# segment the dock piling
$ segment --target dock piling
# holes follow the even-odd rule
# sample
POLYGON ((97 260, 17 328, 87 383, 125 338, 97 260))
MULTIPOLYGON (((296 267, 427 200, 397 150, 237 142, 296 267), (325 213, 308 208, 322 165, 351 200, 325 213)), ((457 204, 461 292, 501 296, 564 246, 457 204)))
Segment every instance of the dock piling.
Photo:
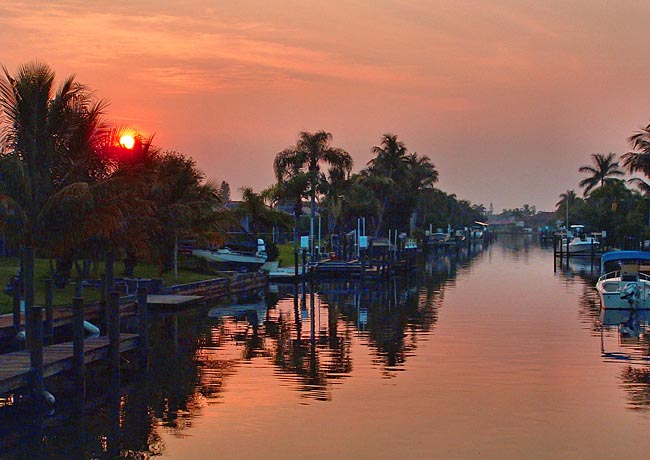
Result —
POLYGON ((29 347, 31 374, 32 379, 31 381, 33 393, 39 401, 44 392, 43 369, 43 331, 42 310, 42 306, 31 306, 28 311, 28 329, 30 332, 28 337, 29 343, 29 347))
POLYGON ((73 366, 75 378, 75 384, 78 394, 82 395, 85 400, 85 371, 84 348, 84 338, 85 334, 84 327, 84 309, 83 300, 80 296, 73 299, 73 316, 72 320, 73 338, 73 366))
POLYGON ((148 366, 148 331, 147 327, 148 319, 148 308, 147 297, 148 293, 146 287, 139 287, 137 290, 137 302, 138 308, 137 312, 138 318, 138 332, 140 339, 140 362, 142 367, 146 369, 148 366))
POLYGON ((14 279, 13 284, 13 325, 16 333, 20 332, 21 328, 21 283, 14 279))
POLYGON ((108 306, 108 327, 109 349, 109 364, 113 371, 119 374, 119 361, 120 357, 119 353, 120 327, 119 304, 119 292, 112 291, 109 293, 108 306))
POLYGON ((45 279, 45 316, 44 335, 50 342, 53 337, 53 308, 54 288, 54 284, 52 279, 45 279))

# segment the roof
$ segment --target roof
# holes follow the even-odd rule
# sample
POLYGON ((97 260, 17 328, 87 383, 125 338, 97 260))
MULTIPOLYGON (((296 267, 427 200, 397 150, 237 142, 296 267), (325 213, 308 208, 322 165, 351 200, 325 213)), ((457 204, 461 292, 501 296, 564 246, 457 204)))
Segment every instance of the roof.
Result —
POLYGON ((650 252, 642 251, 633 251, 627 250, 625 251, 611 251, 606 253, 602 255, 601 260, 601 267, 604 267, 605 263, 613 261, 650 261, 650 252))

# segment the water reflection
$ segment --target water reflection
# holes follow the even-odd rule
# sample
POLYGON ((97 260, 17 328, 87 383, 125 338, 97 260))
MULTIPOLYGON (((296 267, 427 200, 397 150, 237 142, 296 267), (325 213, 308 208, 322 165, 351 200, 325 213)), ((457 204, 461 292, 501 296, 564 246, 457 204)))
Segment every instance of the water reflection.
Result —
POLYGON ((603 358, 610 362, 625 362, 629 364, 620 371, 621 385, 627 395, 629 402, 629 407, 635 410, 650 411, 650 310, 602 310, 601 315, 601 350, 603 358))
POLYGON ((417 353, 419 344, 434 331, 445 290, 454 285, 457 274, 467 269, 481 250, 474 248, 445 254, 434 254, 423 261, 422 269, 409 278, 397 278, 381 284, 343 281, 278 286, 261 299, 249 303, 153 315, 151 319, 149 366, 144 370, 135 368, 136 357, 124 357, 122 377, 118 382, 103 365, 89 367, 87 381, 91 383, 85 401, 75 399, 74 390, 66 380, 49 383, 60 401, 54 417, 13 406, 0 410, 0 459, 33 459, 147 458, 165 453, 165 436, 185 437, 207 406, 219 406, 229 390, 231 395, 239 389, 227 390, 228 384, 248 369, 269 369, 272 380, 263 384, 288 386, 299 398, 299 404, 317 404, 335 398, 335 389, 350 379, 355 371, 355 346, 370 351, 372 368, 384 379, 393 379, 408 368, 409 359, 417 353))

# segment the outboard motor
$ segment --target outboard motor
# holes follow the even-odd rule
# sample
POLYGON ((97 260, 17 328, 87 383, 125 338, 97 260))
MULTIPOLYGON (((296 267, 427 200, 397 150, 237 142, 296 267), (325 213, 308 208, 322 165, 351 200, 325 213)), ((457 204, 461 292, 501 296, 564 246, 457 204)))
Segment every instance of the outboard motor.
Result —
POLYGON ((621 299, 627 300, 631 307, 636 301, 638 297, 640 292, 639 288, 638 283, 634 282, 628 282, 621 289, 619 294, 621 299))

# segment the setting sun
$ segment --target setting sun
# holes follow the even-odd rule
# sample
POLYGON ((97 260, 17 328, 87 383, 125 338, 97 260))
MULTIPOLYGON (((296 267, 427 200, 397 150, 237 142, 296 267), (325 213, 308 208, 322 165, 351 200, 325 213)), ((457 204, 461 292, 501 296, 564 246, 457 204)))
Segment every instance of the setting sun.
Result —
POLYGON ((132 135, 128 134, 126 134, 121 136, 119 141, 121 146, 127 149, 131 149, 133 148, 135 143, 135 139, 132 135))

